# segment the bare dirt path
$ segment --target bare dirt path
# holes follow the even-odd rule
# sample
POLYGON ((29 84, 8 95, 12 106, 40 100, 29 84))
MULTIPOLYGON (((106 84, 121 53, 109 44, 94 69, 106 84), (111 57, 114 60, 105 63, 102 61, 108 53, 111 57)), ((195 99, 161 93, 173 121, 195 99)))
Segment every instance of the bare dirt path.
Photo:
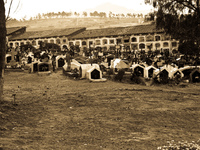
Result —
POLYGON ((103 149, 107 150, 120 149, 145 149, 156 149, 164 144, 169 140, 181 141, 182 140, 195 141, 199 139, 200 131, 200 104, 200 84, 189 84, 185 87, 175 86, 177 87, 170 87, 166 85, 146 87, 146 86, 131 84, 108 81, 104 83, 91 83, 86 80, 75 80, 69 79, 60 72, 54 73, 49 76, 39 76, 36 74, 29 74, 21 72, 6 73, 5 84, 5 97, 8 102, 12 101, 12 93, 16 93, 17 106, 10 105, 9 103, 2 104, 0 108, 0 148, 7 150, 8 149, 33 149, 44 150, 57 149, 66 150, 70 149, 93 150, 103 149))

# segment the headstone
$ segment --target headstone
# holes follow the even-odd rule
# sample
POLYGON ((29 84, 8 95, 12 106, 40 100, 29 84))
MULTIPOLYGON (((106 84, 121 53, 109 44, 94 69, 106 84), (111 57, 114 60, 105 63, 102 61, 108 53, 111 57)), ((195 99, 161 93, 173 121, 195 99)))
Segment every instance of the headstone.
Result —
POLYGON ((45 63, 41 63, 43 64, 38 64, 38 69, 39 67, 38 71, 41 72, 49 71, 49 64, 45 63))
POLYGON ((6 62, 9 63, 10 63, 11 59, 12 61, 12 56, 9 56, 6 58, 6 62))
POLYGON ((33 72, 37 72, 38 70, 38 63, 34 63, 33 66, 33 72))
POLYGON ((58 67, 63 67, 65 63, 63 58, 59 58, 58 61, 58 67))

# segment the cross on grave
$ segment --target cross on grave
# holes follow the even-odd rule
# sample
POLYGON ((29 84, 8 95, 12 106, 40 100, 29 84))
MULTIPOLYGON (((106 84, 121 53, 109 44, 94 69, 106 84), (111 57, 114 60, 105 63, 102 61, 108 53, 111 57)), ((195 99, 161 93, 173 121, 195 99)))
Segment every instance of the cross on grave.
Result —
POLYGON ((15 55, 17 55, 17 53, 13 47, 11 50, 11 59, 10 64, 11 66, 15 66, 16 64, 15 55))
POLYGON ((11 60, 15 60, 15 55, 17 55, 17 50, 16 52, 14 48, 12 48, 11 53, 11 58, 12 56, 11 60))

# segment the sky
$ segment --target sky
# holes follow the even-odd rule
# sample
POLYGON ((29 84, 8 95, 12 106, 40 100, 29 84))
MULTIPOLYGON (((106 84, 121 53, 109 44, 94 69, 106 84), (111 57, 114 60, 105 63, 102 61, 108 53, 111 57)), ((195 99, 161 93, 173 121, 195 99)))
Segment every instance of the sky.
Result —
MULTIPOLYGON (((36 16, 38 13, 43 14, 41 13, 54 12, 63 12, 61 11, 70 12, 82 12, 88 9, 92 9, 100 5, 105 3, 109 3, 117 5, 122 6, 128 9, 132 9, 136 11, 144 11, 149 10, 149 12, 152 8, 151 6, 147 5, 144 4, 144 0, 98 0, 100 1, 94 0, 13 0, 10 16, 12 18, 20 19, 24 17, 25 16, 28 18, 36 16)), ((3 0, 8 2, 5 5, 6 10, 6 14, 7 14, 9 6, 11 0, 3 0)))

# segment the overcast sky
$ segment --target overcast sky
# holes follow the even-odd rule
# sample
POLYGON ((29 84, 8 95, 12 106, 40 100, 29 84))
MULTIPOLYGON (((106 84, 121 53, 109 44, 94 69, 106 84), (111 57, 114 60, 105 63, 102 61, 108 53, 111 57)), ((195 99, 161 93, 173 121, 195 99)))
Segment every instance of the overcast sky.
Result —
MULTIPOLYGON (((28 19, 31 15, 33 17, 37 15, 38 13, 57 12, 63 12, 61 11, 70 12, 68 11, 77 12, 82 12, 88 9, 91 9, 96 7, 104 3, 109 3, 107 2, 117 5, 122 6, 128 9, 132 9, 136 11, 141 11, 151 10, 151 6, 147 5, 144 4, 144 0, 98 0, 100 1, 94 0, 13 0, 13 3, 11 11, 10 17, 19 19, 25 17, 23 16, 27 16, 28 19), (19 8, 16 10, 17 6, 19 8)), ((7 0, 6 9, 7 11, 9 7, 8 3, 9 4, 11 0, 7 0)))

